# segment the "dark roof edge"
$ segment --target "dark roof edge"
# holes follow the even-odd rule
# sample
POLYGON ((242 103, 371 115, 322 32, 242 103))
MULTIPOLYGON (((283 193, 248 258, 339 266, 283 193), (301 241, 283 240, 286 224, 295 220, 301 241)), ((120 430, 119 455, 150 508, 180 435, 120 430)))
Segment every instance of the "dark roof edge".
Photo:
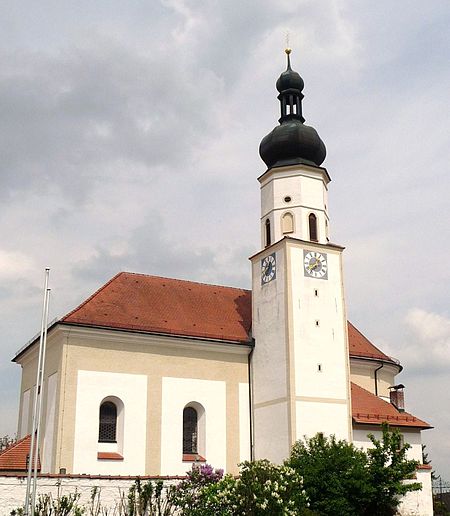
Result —
POLYGON ((401 365, 399 361, 391 357, 387 357, 387 359, 379 357, 364 355, 353 354, 352 352, 349 352, 349 357, 352 359, 359 359, 365 361, 372 361, 378 363, 384 363, 398 367, 399 371, 398 370, 399 374, 403 369, 403 366, 401 365))

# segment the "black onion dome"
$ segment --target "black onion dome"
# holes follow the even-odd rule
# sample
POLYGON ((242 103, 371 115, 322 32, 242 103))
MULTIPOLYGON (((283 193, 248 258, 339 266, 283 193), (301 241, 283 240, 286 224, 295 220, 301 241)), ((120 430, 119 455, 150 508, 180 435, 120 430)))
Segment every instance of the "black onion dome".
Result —
POLYGON ((296 72, 291 69, 290 58, 289 52, 287 55, 288 62, 287 69, 283 72, 281 74, 276 83, 276 87, 279 92, 290 89, 294 89, 302 91, 304 87, 304 82, 300 75, 296 72))
POLYGON ((325 145, 314 128, 304 124, 304 119, 302 115, 302 103, 303 96, 301 92, 304 86, 303 80, 298 73, 291 69, 290 60, 290 49, 287 49, 287 70, 282 73, 277 81, 276 86, 279 93, 278 97, 281 107, 280 125, 274 128, 261 142, 259 151, 261 157, 269 168, 303 163, 319 167, 325 159, 326 155, 325 145))

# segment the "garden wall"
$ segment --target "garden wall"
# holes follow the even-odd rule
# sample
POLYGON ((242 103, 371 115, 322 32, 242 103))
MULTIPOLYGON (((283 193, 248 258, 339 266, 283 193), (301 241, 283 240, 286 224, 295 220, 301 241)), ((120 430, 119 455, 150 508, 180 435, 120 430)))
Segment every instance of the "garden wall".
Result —
MULTIPOLYGON (((51 494, 54 499, 61 495, 77 492, 81 494, 79 504, 84 505, 90 502, 92 489, 98 487, 101 493, 100 498, 102 506, 111 510, 116 507, 122 494, 127 497, 128 491, 138 477, 131 477, 88 475, 38 475, 38 481, 37 494, 51 494)), ((0 476, 0 516, 8 516, 12 510, 23 505, 25 500, 27 479, 26 475, 5 474, 0 476)), ((141 480, 145 481, 150 479, 154 480, 163 479, 167 485, 179 482, 183 477, 155 477, 141 476, 141 480)))

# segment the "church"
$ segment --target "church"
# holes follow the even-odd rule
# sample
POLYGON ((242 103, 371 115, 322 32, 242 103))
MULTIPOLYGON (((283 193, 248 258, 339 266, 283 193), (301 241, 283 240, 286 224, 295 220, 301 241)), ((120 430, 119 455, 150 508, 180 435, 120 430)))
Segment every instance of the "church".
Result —
MULTIPOLYGON (((250 257, 252 269, 252 290, 125 272, 116 275, 81 304, 49 327, 43 395, 43 416, 39 449, 41 473, 120 475, 183 475, 193 463, 206 462, 236 475, 239 461, 266 458, 278 464, 286 458, 295 440, 321 432, 348 441, 363 449, 371 445, 367 433, 380 437, 382 421, 401 430, 405 442, 410 444, 409 456, 419 461, 416 477, 423 485, 418 514, 431 514, 431 467, 422 464, 421 432, 432 426, 405 410, 403 388, 396 378, 403 366, 371 343, 347 318, 343 277, 343 246, 332 242, 328 206, 329 173, 322 165, 326 155, 325 145, 314 128, 305 124, 302 108, 304 82, 300 75, 291 69, 290 52, 287 48, 287 67, 276 82, 280 107, 280 122, 260 143, 260 155, 268 169, 258 178, 261 193, 260 250, 250 257)), ((18 436, 25 439, 30 433, 39 339, 23 347, 12 360, 22 367, 18 436)))

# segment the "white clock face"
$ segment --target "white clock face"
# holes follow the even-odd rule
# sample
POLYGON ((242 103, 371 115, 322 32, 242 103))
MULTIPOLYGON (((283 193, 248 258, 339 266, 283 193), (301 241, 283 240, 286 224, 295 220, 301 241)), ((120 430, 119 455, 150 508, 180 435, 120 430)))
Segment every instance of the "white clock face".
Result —
POLYGON ((274 252, 273 254, 267 256, 261 260, 261 283, 266 284, 273 280, 276 276, 276 256, 274 252))
POLYGON ((327 255, 323 253, 312 251, 308 251, 304 250, 304 272, 305 276, 322 279, 328 279, 328 272, 327 255))

